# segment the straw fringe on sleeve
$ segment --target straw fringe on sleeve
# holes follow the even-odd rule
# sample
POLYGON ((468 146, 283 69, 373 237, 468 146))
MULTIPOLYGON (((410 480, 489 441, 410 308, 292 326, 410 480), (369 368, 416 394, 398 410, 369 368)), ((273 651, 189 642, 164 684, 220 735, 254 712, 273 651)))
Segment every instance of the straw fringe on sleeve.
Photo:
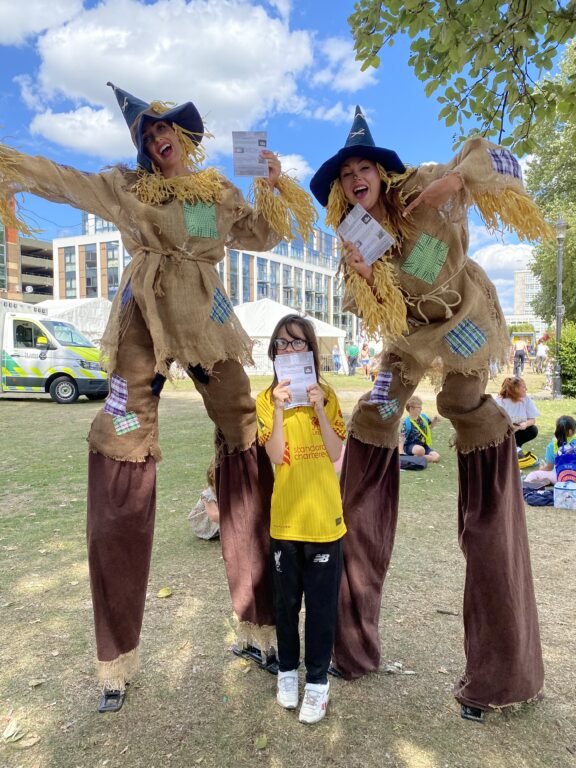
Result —
POLYGON ((255 213, 262 215, 272 229, 283 239, 293 240, 298 234, 305 242, 312 233, 317 216, 311 196, 301 188, 295 180, 286 174, 281 174, 276 186, 279 194, 275 193, 265 179, 259 178, 254 180, 253 192, 255 213))

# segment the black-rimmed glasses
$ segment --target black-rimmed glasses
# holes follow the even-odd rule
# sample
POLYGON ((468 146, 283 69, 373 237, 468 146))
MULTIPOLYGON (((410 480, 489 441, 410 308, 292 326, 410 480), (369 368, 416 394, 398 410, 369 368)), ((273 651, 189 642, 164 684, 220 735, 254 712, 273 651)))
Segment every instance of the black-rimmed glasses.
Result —
POLYGON ((297 338, 289 340, 282 338, 278 338, 274 340, 274 346, 277 351, 283 351, 291 347, 293 351, 297 352, 305 350, 308 346, 308 342, 304 339, 297 338))

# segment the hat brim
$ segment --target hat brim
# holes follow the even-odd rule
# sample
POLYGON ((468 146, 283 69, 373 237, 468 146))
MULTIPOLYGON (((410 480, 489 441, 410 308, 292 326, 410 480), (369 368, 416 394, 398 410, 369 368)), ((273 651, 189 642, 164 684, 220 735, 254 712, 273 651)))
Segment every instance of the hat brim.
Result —
POLYGON ((386 171, 394 173, 404 173, 406 168, 395 151, 384 148, 364 145, 352 145, 341 149, 324 163, 313 176, 310 182, 310 188, 314 196, 322 206, 327 207, 331 184, 339 175, 340 169, 345 160, 351 157, 361 157, 379 163, 386 171))
POLYGON ((153 172, 153 166, 151 161, 144 149, 143 134, 143 128, 146 121, 164 121, 176 124, 193 134, 190 138, 196 145, 201 142, 204 131, 203 121, 195 105, 191 102, 187 102, 161 114, 149 109, 142 112, 136 120, 132 128, 133 141, 138 151, 137 158, 138 164, 149 172, 153 172))

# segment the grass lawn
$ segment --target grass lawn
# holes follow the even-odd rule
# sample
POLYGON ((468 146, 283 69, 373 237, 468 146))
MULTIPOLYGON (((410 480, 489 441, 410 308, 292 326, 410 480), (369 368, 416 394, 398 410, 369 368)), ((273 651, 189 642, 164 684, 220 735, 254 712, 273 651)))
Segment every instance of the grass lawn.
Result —
MULTIPOLYGON (((275 678, 228 652, 234 638, 229 599, 218 542, 199 541, 190 531, 186 517, 205 484, 205 470, 211 455, 213 429, 200 402, 187 381, 168 385, 161 402, 161 440, 165 460, 159 465, 157 526, 142 640, 143 665, 120 714, 99 715, 96 711, 98 688, 92 673, 94 646, 85 544, 86 433, 99 405, 82 400, 72 406, 59 406, 47 400, 0 400, 0 733, 14 719, 25 738, 12 744, 0 743, 0 768, 190 768, 266 767, 395 768, 568 768, 576 766, 575 512, 545 508, 526 508, 546 668, 546 697, 541 703, 490 716, 484 726, 464 721, 451 694, 451 684, 463 670, 462 602, 464 563, 456 537, 457 459, 448 446, 451 426, 445 420, 434 430, 434 445, 442 455, 441 463, 422 472, 402 472, 400 517, 394 553, 384 592, 381 617, 383 661, 400 663, 413 674, 379 672, 353 683, 332 680, 332 699, 326 719, 316 727, 299 725, 296 714, 282 710, 275 703, 275 678), (174 593, 170 599, 157 598, 158 591, 168 585, 174 593)), ((529 392, 538 398, 540 435, 531 446, 541 457, 558 415, 576 413, 576 401, 540 399, 543 377, 527 374, 529 392)), ((369 387, 359 376, 328 378, 340 394, 344 414, 349 415, 359 394, 369 387)), ((433 391, 424 384, 419 390, 429 414, 435 413, 433 391)), ((255 393, 268 384, 268 379, 254 378, 255 393)), ((496 393, 502 377, 488 385, 496 393)))

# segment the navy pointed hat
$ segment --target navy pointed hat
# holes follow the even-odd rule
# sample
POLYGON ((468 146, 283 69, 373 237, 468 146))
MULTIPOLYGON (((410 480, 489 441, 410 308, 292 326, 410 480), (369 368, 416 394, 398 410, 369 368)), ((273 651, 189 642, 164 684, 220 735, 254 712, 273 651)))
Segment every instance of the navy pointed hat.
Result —
POLYGON ((310 188, 313 194, 322 206, 326 207, 332 182, 339 177, 340 169, 345 160, 351 157, 360 157, 379 163, 386 171, 396 173, 404 173, 406 168, 396 153, 392 150, 376 146, 365 118, 359 106, 356 106, 354 120, 345 144, 343 148, 325 162, 314 175, 310 182, 310 188))
POLYGON ((138 150, 137 163, 149 172, 153 172, 153 166, 151 161, 144 150, 142 130, 145 120, 163 120, 171 123, 175 123, 192 134, 191 139, 195 144, 200 144, 204 131, 204 127, 202 119, 195 105, 190 101, 161 113, 155 111, 152 106, 109 82, 106 84, 112 87, 131 134, 133 142, 138 150))

